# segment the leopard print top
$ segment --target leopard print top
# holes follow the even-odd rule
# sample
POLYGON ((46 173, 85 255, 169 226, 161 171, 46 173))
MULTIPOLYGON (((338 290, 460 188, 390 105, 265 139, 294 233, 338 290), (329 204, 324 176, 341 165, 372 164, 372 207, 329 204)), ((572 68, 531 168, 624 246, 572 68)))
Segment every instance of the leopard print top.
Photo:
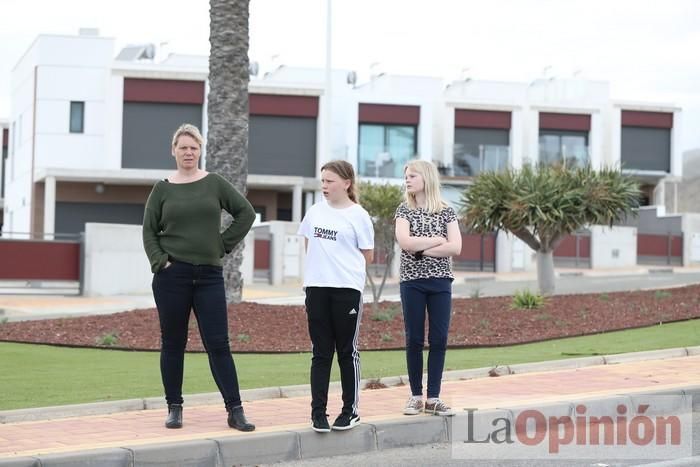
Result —
MULTIPOLYGON (((457 220, 456 213, 451 207, 447 207, 438 213, 429 213, 422 208, 410 209, 404 201, 396 210, 395 218, 402 218, 408 220, 410 227, 410 235, 427 237, 432 236, 442 236, 447 238, 447 225, 457 220)), ((402 249, 400 260, 400 282, 426 278, 447 278, 454 279, 450 257, 434 257, 424 256, 417 261, 411 253, 402 249)))

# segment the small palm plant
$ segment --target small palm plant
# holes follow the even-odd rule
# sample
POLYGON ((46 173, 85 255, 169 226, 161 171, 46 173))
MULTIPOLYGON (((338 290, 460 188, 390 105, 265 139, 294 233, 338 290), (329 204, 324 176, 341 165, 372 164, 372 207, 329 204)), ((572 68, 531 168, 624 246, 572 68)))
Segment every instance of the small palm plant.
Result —
POLYGON ((359 186, 359 202, 365 208, 372 219, 374 225, 375 239, 375 251, 382 252, 386 255, 384 259, 384 268, 381 279, 377 285, 368 265, 367 278, 373 297, 372 307, 374 316, 378 314, 378 304, 386 282, 394 257, 395 236, 394 215, 397 208, 403 199, 400 186, 389 184, 372 184, 368 182, 361 182, 359 186))
POLYGON ((463 193, 461 215, 463 222, 467 228, 476 233, 484 234, 502 230, 512 233, 537 253, 537 266, 538 284, 541 294, 551 294, 555 290, 553 252, 566 236, 587 225, 610 225, 630 214, 639 206, 640 194, 638 184, 619 170, 610 168, 594 170, 589 166, 574 168, 562 166, 537 166, 526 165, 519 170, 511 169, 500 172, 485 172, 476 177, 474 184, 463 193))

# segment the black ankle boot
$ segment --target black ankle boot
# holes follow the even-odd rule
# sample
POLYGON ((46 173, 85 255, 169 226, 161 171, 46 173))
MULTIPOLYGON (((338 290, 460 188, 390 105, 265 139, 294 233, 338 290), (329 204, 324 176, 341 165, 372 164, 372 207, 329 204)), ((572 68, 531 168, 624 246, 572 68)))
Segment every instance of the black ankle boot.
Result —
POLYGON ((227 406, 228 416, 228 425, 232 428, 242 431, 247 432, 254 431, 256 426, 248 422, 245 416, 242 406, 238 406, 234 407, 227 406))
POLYGON ((183 409, 182 404, 168 404, 168 415, 165 424, 166 428, 181 428, 183 421, 183 409))

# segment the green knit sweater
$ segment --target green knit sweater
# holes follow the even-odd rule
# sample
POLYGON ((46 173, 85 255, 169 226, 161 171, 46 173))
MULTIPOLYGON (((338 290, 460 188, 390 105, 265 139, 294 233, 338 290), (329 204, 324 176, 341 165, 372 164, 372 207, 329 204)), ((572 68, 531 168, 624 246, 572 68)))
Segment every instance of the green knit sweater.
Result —
POLYGON ((143 225, 143 241, 145 250, 150 262, 152 272, 160 271, 165 265, 169 258, 198 265, 222 265, 222 257, 231 251, 247 234, 255 218, 255 213, 250 203, 224 178, 211 172, 200 180, 189 183, 178 184, 161 181, 157 182, 150 193, 145 209, 143 225), (233 215, 233 222, 225 231, 221 232, 221 213, 222 209, 233 215))

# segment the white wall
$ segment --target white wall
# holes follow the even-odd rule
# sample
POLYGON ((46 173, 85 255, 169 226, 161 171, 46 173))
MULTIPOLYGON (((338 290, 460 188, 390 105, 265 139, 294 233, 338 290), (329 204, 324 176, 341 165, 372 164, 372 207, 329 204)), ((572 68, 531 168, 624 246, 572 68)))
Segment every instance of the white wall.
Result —
MULTIPOLYGON (((5 212, 12 212, 12 226, 6 223, 2 230, 30 232, 30 209, 32 202, 40 204, 44 200, 32 200, 33 167, 35 172, 45 167, 78 168, 119 168, 118 164, 111 166, 103 155, 105 144, 104 135, 110 125, 115 124, 114 120, 107 121, 108 110, 104 103, 113 53, 114 39, 86 36, 50 36, 42 35, 36 39, 14 67, 11 80, 11 108, 9 122, 11 132, 7 168, 5 212), (85 101, 85 134, 69 134, 69 104, 71 100, 85 101), (34 127, 34 111, 36 107, 36 127, 34 127)), ((121 117, 117 123, 121 128, 121 117)))
POLYGON ((35 71, 34 61, 38 55, 35 42, 32 48, 27 51, 20 62, 15 67, 11 76, 10 114, 8 124, 10 131, 10 138, 8 146, 8 158, 6 162, 4 211, 6 217, 6 221, 3 226, 3 232, 30 232, 31 174, 32 152, 34 75, 35 71))
POLYGON ((603 226, 590 226, 591 238, 591 269, 622 268, 637 266, 637 229, 634 227, 617 227, 611 228, 603 226))
POLYGON ((683 266, 696 266, 700 265, 700 214, 696 213, 684 213, 682 219, 683 241, 683 266))
MULTIPOLYGON (((141 226, 116 224, 87 223, 85 233, 84 281, 84 294, 88 296, 101 296, 127 294, 151 294, 152 275, 149 262, 143 247, 141 226)), ((254 235, 252 230, 245 239, 244 259, 241 269, 244 282, 250 284, 253 280, 254 246, 254 235)), ((295 229, 299 224, 295 224, 288 229, 295 229)))
POLYGON ((151 292, 152 275, 149 262, 143 248, 141 226, 113 224, 87 223, 85 227, 84 294, 88 296, 94 296, 128 294, 147 294, 151 292))
POLYGON ((107 67, 98 68, 88 65, 84 67, 72 67, 43 65, 38 68, 36 140, 35 169, 53 167, 91 169, 120 169, 120 164, 105 157, 105 136, 108 126, 115 122, 109 118, 107 102, 107 93, 109 89, 110 73, 107 67), (84 102, 84 127, 82 133, 69 133, 70 104, 71 101, 84 102))
POLYGON ((271 285, 279 285, 287 281, 297 281, 301 279, 303 275, 304 258, 305 252, 305 243, 302 236, 296 235, 300 224, 296 222, 276 221, 269 221, 271 222, 262 223, 261 226, 268 226, 270 234, 270 281, 271 285))
POLYGON ((671 168, 671 175, 677 177, 683 177, 683 159, 682 134, 683 130, 682 123, 682 112, 677 109, 673 113, 673 128, 671 134, 671 160, 670 164, 671 168))

